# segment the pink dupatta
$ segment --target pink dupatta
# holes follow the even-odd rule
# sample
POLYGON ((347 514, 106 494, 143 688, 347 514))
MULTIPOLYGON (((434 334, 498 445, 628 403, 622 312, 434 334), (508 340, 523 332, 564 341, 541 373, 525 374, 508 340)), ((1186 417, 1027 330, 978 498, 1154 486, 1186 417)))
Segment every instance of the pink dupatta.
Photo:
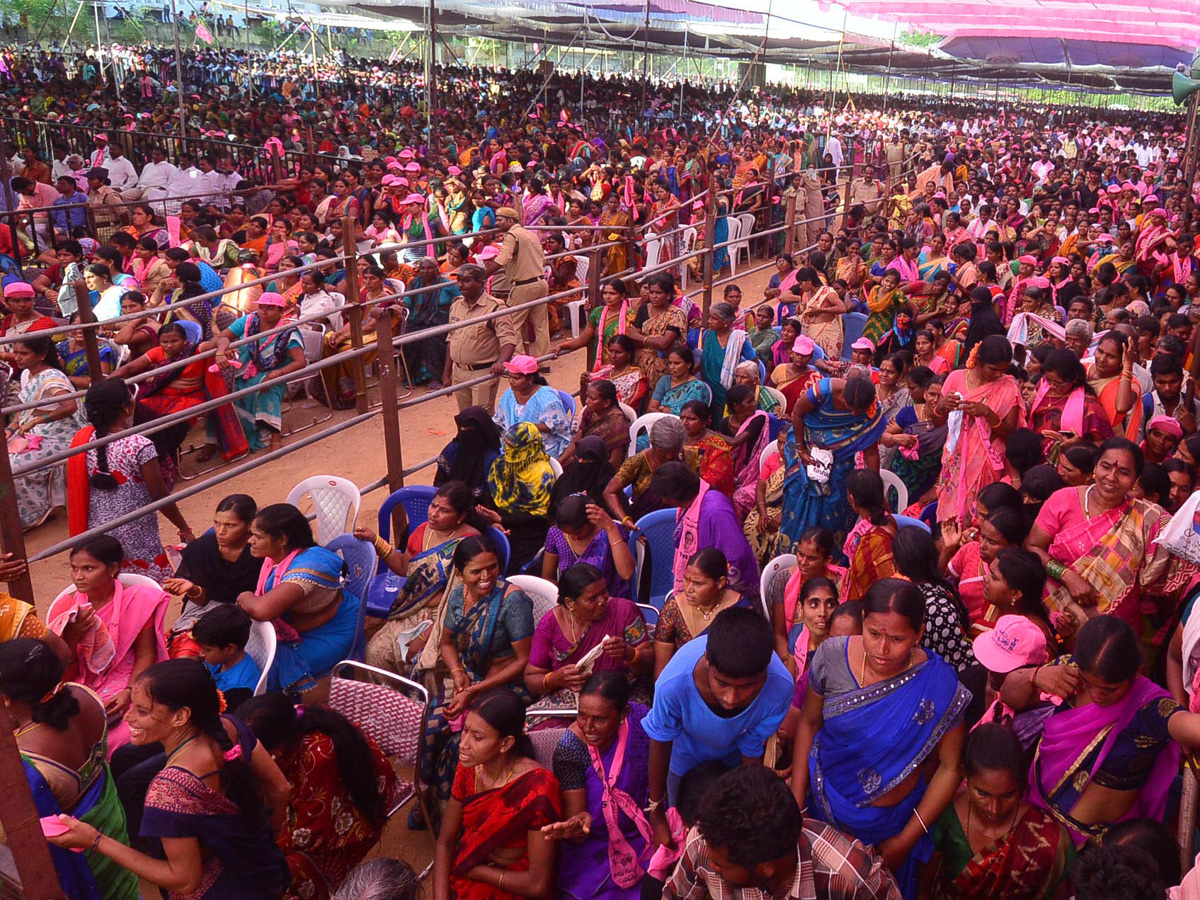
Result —
POLYGON ((676 550, 673 562, 673 590, 682 591, 684 574, 688 561, 699 548, 699 526, 702 503, 711 486, 701 478, 698 494, 686 511, 681 511, 676 532, 676 550))
POLYGON ((639 858, 620 829, 617 817, 618 808, 630 818, 649 846, 652 840, 652 830, 637 802, 626 792, 615 786, 623 765, 629 736, 630 726, 627 717, 619 727, 618 740, 613 759, 611 771, 606 775, 600 754, 595 747, 589 745, 588 749, 594 771, 601 784, 603 793, 602 807, 609 836, 608 855, 613 882, 622 889, 629 889, 636 885, 645 871, 640 864, 639 858))
MULTIPOLYGON (((1060 418, 1060 431, 1071 432, 1080 437, 1084 436, 1084 414, 1086 406, 1086 395, 1083 386, 1073 390, 1068 397, 1060 418)), ((1039 386, 1030 409, 1029 417, 1031 421, 1043 403, 1049 391, 1050 385, 1044 378, 1039 386)))

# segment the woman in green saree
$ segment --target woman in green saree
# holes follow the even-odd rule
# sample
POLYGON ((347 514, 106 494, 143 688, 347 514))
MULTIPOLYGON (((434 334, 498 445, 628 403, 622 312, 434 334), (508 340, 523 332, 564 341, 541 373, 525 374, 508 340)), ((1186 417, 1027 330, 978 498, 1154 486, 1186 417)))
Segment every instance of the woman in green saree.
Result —
MULTIPOLYGON (((22 637, 0 644, 0 690, 13 723, 25 773, 40 817, 69 814, 117 841, 128 844, 125 817, 107 763, 107 716, 102 702, 94 692, 78 683, 59 683, 63 673, 62 663, 46 642, 22 637)), ((138 876, 95 851, 76 852, 52 846, 50 852, 61 887, 71 900, 138 900, 138 876)))

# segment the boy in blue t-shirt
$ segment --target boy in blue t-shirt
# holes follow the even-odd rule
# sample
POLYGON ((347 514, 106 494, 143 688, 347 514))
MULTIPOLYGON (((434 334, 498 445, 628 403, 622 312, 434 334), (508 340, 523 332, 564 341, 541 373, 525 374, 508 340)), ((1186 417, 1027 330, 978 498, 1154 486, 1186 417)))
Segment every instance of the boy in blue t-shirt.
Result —
POLYGON ((760 762, 768 739, 780 726, 794 691, 794 680, 774 652, 775 636, 769 622, 755 610, 732 608, 720 612, 705 633, 680 647, 657 679, 653 705, 642 726, 650 738, 649 769, 650 822, 660 840, 669 835, 665 808, 672 805, 681 776, 696 766, 716 759, 730 766, 760 762))
POLYGON ((228 711, 232 713, 240 703, 252 696, 261 676, 261 671, 254 659, 245 652, 252 624, 249 614, 235 604, 219 604, 203 615, 192 627, 191 634, 219 689, 224 694, 228 711))

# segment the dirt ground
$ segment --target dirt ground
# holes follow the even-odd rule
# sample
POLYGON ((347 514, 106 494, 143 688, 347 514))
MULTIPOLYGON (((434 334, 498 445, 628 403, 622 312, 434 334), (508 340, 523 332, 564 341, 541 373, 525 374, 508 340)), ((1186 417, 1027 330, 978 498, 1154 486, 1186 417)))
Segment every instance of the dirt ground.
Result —
MULTIPOLYGON (((261 505, 282 501, 297 482, 313 474, 339 475, 364 486, 387 474, 381 417, 377 417, 347 431, 307 447, 276 462, 181 501, 180 508, 197 535, 209 527, 216 503, 227 494, 241 492, 254 496, 261 505)), ((400 413, 401 441, 406 466, 436 455, 455 433, 453 418, 458 406, 449 395, 400 413)), ((408 808, 391 820, 371 856, 394 856, 410 862, 419 871, 432 857, 433 840, 428 832, 410 833, 405 823, 408 808)), ((37 607, 43 615, 51 600, 71 581, 66 553, 33 563, 31 569, 37 607)), ((576 392, 585 360, 582 350, 552 362, 548 382, 559 389, 576 392)), ((24 536, 29 556, 68 537, 66 514, 60 510, 51 521, 24 536)), ((284 414, 285 428, 301 427, 329 411, 314 401, 300 399, 284 414)), ((772 269, 737 279, 744 292, 743 305, 749 306, 761 300, 772 269)), ((376 527, 378 510, 388 494, 383 488, 364 496, 357 521, 376 527)), ((408 479, 409 484, 431 484, 433 473, 432 465, 408 479)), ((164 542, 178 541, 172 525, 159 517, 164 542)), ((321 429, 353 416, 353 411, 334 412, 333 418, 317 427, 321 429)), ((168 624, 179 614, 178 600, 168 612, 168 624)), ((195 464, 185 457, 184 472, 194 471, 195 464)), ((202 441, 202 429, 196 429, 189 440, 202 441)), ((377 400, 378 389, 368 391, 372 400, 377 400)), ((714 303, 721 295, 714 291, 714 303)))

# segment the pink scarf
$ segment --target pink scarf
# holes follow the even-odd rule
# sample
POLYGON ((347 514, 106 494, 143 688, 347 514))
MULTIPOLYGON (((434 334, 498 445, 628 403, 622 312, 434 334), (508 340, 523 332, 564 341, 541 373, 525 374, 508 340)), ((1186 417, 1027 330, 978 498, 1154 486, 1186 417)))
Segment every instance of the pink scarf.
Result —
POLYGON ((609 837, 608 854, 613 881, 619 888, 628 889, 637 884, 644 872, 635 853, 620 829, 617 820, 618 808, 630 818, 649 845, 652 839, 652 831, 639 805, 628 793, 619 789, 615 786, 624 761, 630 728, 627 718, 620 725, 617 745, 613 759, 611 772, 606 776, 599 752, 592 746, 588 747, 593 768, 603 788, 602 806, 609 837))
MULTIPOLYGON (((1071 432, 1078 436, 1083 437, 1085 402, 1085 390, 1081 387, 1073 390, 1064 407, 1060 421, 1060 431, 1071 432)), ((1043 379, 1039 386, 1030 410, 1030 420, 1038 410, 1049 390, 1050 384, 1043 379)))
MULTIPOLYGON (((277 587, 282 583, 282 579, 293 561, 301 551, 296 549, 282 559, 277 565, 269 558, 265 558, 261 567, 255 591, 256 596, 263 596, 266 591, 266 585, 272 574, 275 576, 272 588, 277 587)), ((300 639, 300 634, 289 624, 281 619, 276 619, 271 622, 276 632, 278 640, 288 643, 297 643, 300 639)))
MULTIPOLYGON (((601 315, 597 335, 598 345, 592 372, 597 373, 601 367, 605 342, 604 337, 605 322, 609 312, 609 308, 606 303, 601 309, 601 315)), ((618 314, 617 333, 621 335, 626 335, 628 307, 628 302, 623 300, 618 314)))
POLYGON ((676 551, 673 562, 673 591, 682 591, 685 570, 689 559, 698 550, 699 536, 698 532, 702 503, 711 486, 701 478, 698 494, 688 509, 680 514, 680 522, 676 536, 676 551))
POLYGON ((647 874, 660 881, 665 881, 670 875, 674 865, 681 857, 686 842, 687 830, 679 813, 675 807, 667 809, 667 817, 672 839, 677 847, 673 850, 666 845, 659 845, 655 850, 649 862, 647 869, 647 874))

